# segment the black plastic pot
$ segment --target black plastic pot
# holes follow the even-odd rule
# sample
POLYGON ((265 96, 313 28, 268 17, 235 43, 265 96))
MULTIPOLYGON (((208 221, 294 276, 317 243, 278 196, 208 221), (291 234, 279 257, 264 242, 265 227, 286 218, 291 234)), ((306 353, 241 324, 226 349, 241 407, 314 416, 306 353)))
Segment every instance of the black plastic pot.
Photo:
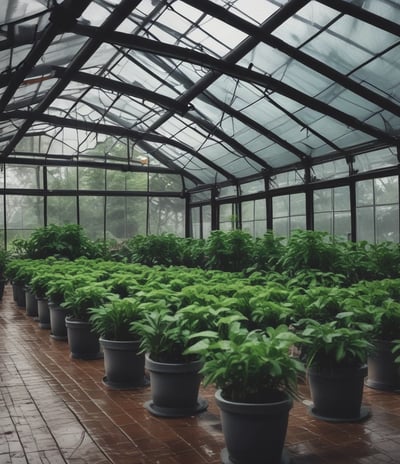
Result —
POLYGON ((70 348, 71 357, 75 359, 85 359, 85 360, 102 358, 103 354, 100 350, 99 337, 91 331, 92 327, 89 322, 70 319, 67 315, 65 322, 67 330, 68 343, 70 348))
POLYGON ((66 310, 53 302, 48 301, 50 317, 51 337, 57 340, 67 340, 67 331, 65 323, 65 319, 67 315, 67 310, 66 310))
POLYGON ((99 341, 103 350, 104 358, 105 375, 103 382, 111 388, 118 389, 126 389, 147 386, 149 383, 145 376, 144 368, 145 360, 144 354, 138 354, 140 342, 136 341, 119 341, 100 338, 99 341))
POLYGON ((394 362, 397 355, 391 352, 394 345, 392 341, 378 340, 374 342, 374 351, 370 355, 368 359, 368 376, 365 383, 368 387, 380 390, 391 391, 400 390, 400 365, 394 362))
POLYGON ((364 379, 367 374, 367 365, 355 367, 332 369, 325 369, 308 368, 308 378, 313 405, 310 409, 311 414, 318 418, 328 421, 339 422, 350 422, 362 420, 369 416, 370 412, 368 408, 362 406, 362 402, 364 379))
POLYGON ((288 424, 289 412, 293 405, 293 401, 286 395, 282 393, 282 400, 269 403, 240 403, 228 401, 222 397, 221 390, 217 390, 215 394, 216 403, 220 409, 222 426, 226 447, 222 452, 221 457, 224 464, 234 463, 239 464, 280 464, 288 462, 288 457, 284 450, 284 445, 288 424))
POLYGON ((206 410, 208 405, 206 401, 198 397, 199 388, 201 379, 199 372, 202 366, 201 362, 197 361, 179 364, 155 362, 146 354, 145 361, 145 366, 150 374, 150 382, 151 386, 152 400, 146 403, 145 406, 151 413, 157 416, 168 417, 182 417, 191 416, 206 410))
POLYGON ((46 298, 37 298, 38 317, 39 321, 39 327, 42 329, 50 329, 50 314, 49 310, 48 299, 46 298))

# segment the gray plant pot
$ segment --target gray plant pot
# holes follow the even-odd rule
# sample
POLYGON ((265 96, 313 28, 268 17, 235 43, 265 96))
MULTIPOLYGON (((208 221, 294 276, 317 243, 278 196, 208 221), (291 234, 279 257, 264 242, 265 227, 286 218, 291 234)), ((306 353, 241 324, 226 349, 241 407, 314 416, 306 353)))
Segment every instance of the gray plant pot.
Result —
POLYGON ((357 368, 355 367, 325 370, 320 370, 313 368, 308 369, 308 378, 313 406, 309 409, 312 415, 320 419, 333 422, 353 422, 362 420, 369 416, 370 412, 369 408, 362 406, 362 402, 364 379, 367 374, 367 366, 364 365, 357 368))
POLYGON ((28 287, 25 287, 25 291, 26 313, 28 316, 36 318, 38 317, 38 308, 37 301, 34 295, 28 287))
POLYGON ((49 309, 48 300, 47 298, 37 298, 38 315, 39 323, 39 327, 42 329, 50 329, 50 313, 49 309))
POLYGON ((280 464, 289 462, 288 454, 283 450, 288 424, 289 412, 293 405, 293 400, 282 392, 282 399, 268 403, 240 403, 228 401, 222 397, 221 390, 217 390, 215 394, 216 402, 221 412, 221 421, 226 447, 221 453, 222 463, 227 464, 233 463, 238 464, 280 464))
POLYGON ((150 385, 145 375, 144 367, 145 359, 144 354, 138 354, 140 342, 136 341, 119 341, 100 338, 99 341, 103 350, 104 358, 105 376, 102 381, 111 388, 116 389, 127 389, 141 387, 150 385))
POLYGON ((25 292, 24 285, 16 282, 14 283, 13 284, 13 289, 14 299, 18 306, 21 307, 25 307, 26 304, 25 299, 25 292))
POLYGON ((394 345, 393 342, 384 340, 378 340, 374 342, 374 351, 370 355, 368 359, 368 376, 365 383, 367 386, 378 390, 391 391, 400 390, 400 365, 394 362, 397 355, 391 352, 394 345))
POLYGON ((199 388, 202 376, 198 373, 202 366, 202 362, 198 361, 180 364, 162 363, 154 361, 146 354, 145 361, 145 366, 150 374, 150 382, 151 386, 152 400, 145 403, 145 407, 154 415, 164 417, 182 417, 191 416, 206 410, 208 405, 206 401, 198 397, 199 388))
POLYGON ((75 359, 84 359, 86 360, 103 358, 103 354, 100 350, 99 337, 91 331, 92 327, 90 323, 85 321, 73 320, 66 316, 65 323, 67 330, 68 343, 70 348, 71 357, 75 359))
POLYGON ((67 315, 67 310, 54 303, 50 301, 48 303, 49 307, 50 319, 51 335, 50 335, 53 339, 67 341, 67 331, 65 323, 65 319, 67 315))

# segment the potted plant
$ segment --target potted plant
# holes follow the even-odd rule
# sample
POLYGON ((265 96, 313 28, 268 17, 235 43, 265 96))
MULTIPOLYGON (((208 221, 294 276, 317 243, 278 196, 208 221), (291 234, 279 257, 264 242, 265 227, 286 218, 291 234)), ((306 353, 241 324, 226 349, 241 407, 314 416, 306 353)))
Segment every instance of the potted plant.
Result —
POLYGON ((64 302, 64 295, 69 292, 74 288, 70 277, 67 273, 62 273, 59 268, 53 275, 51 281, 49 281, 46 292, 46 296, 48 297, 48 303, 50 319, 51 337, 56 340, 67 340, 67 329, 65 323, 66 316, 68 315, 68 310, 60 305, 64 302))
POLYGON ((110 301, 96 308, 89 309, 90 317, 90 321, 93 331, 100 337, 99 341, 104 353, 104 358, 105 376, 102 381, 108 386, 115 389, 127 389, 149 385, 144 372, 144 353, 139 353, 140 343, 139 337, 132 331, 130 327, 133 322, 140 320, 143 311, 133 298, 126 298, 120 299, 116 297, 110 301))
POLYGON ((193 415, 205 410, 208 406, 206 401, 198 397, 198 392, 201 379, 199 372, 202 366, 202 362, 196 354, 191 354, 184 352, 192 343, 191 336, 211 326, 224 309, 216 310, 210 307, 199 306, 194 304, 180 309, 174 313, 160 302, 152 304, 155 309, 144 311, 141 321, 131 323, 131 330, 141 338, 141 349, 145 354, 145 366, 150 374, 150 379, 152 399, 144 405, 152 414, 164 417, 181 417, 193 415))
POLYGON ((90 322, 90 309, 99 307, 115 295, 111 293, 100 283, 94 282, 91 284, 69 290, 65 295, 65 299, 61 306, 68 311, 68 315, 66 316, 65 323, 67 330, 67 336, 72 358, 83 359, 94 359, 101 358, 103 355, 100 349, 98 337, 92 330, 92 326, 90 322))
POLYGON ((3 249, 1 250, 0 251, 0 299, 2 299, 4 291, 5 284, 7 283, 6 270, 8 264, 10 260, 10 255, 8 251, 4 249, 3 249))
POLYGON ((307 324, 302 333, 303 341, 301 345, 301 355, 307 366, 307 373, 313 405, 309 410, 315 417, 329 421, 355 421, 365 419, 369 414, 369 409, 362 406, 363 384, 368 371, 366 363, 368 354, 372 347, 368 340, 369 336, 368 326, 357 327, 338 327, 339 320, 322 323, 309 319, 305 321, 299 321, 299 324, 307 324))
POLYGON ((222 426, 226 446, 221 455, 223 463, 245 464, 267 462, 271 464, 279 464, 287 460, 284 444, 288 424, 289 412, 293 404, 293 398, 298 398, 297 387, 297 378, 305 371, 301 361, 289 355, 292 345, 300 342, 300 337, 283 325, 276 328, 269 328, 264 332, 259 330, 249 331, 234 320, 227 319, 219 321, 225 328, 229 327, 225 336, 221 330, 216 334, 212 332, 200 334, 201 340, 187 350, 188 353, 201 355, 204 362, 202 370, 205 385, 214 383, 217 388, 215 395, 217 404, 220 409, 222 426))
POLYGON ((44 272, 39 272, 31 279, 30 284, 31 291, 37 300, 39 327, 43 329, 50 329, 50 312, 48 303, 48 299, 46 295, 48 288, 49 284, 53 277, 53 273, 47 269, 42 271, 44 272))
MULTIPOLYGON (((366 322, 370 324, 372 329, 371 334, 373 348, 368 357, 368 377, 365 382, 367 386, 376 389, 388 391, 397 390, 400 388, 400 369, 398 365, 395 361, 395 356, 393 352, 394 342, 398 337, 400 332, 400 303, 390 298, 389 293, 385 294, 386 298, 380 293, 383 297, 381 302, 376 301, 377 304, 370 304, 371 298, 360 298, 356 307, 354 304, 354 319, 366 322)), ((371 283, 372 289, 379 286, 371 283)))

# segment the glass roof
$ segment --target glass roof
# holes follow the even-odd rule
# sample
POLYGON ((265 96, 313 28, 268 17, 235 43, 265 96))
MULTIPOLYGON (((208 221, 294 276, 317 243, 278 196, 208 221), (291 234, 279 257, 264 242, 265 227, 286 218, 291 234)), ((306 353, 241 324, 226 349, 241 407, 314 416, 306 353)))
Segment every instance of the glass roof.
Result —
POLYGON ((0 156, 5 164, 8 158, 26 160, 30 154, 34 159, 72 158, 100 164, 109 161, 149 170, 162 167, 167 172, 180 173, 194 186, 244 182, 292 170, 307 169, 325 160, 346 159, 372 150, 398 146, 400 131, 400 3, 394 0, 213 0, 4 0, 0 15, 0 156))

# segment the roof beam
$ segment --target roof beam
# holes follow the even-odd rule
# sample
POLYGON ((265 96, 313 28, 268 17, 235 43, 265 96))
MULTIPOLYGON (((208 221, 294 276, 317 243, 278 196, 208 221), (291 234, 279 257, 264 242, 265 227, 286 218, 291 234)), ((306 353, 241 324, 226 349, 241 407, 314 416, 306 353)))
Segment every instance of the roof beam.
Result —
POLYGON ((7 87, 0 100, 0 113, 4 111, 7 105, 21 84, 35 65, 42 57, 44 53, 50 45, 55 37, 70 27, 83 12, 92 0, 65 0, 62 4, 56 4, 50 16, 50 22, 46 29, 42 33, 40 38, 32 48, 18 69, 13 75, 13 79, 9 82, 7 87))
POLYGON ((400 36, 400 25, 389 20, 383 17, 370 12, 367 10, 359 7, 353 3, 348 1, 340 0, 330 1, 332 0, 317 0, 318 2, 323 4, 340 12, 354 17, 358 19, 371 25, 395 35, 400 36))
POLYGON ((142 132, 122 127, 84 121, 80 121, 57 116, 40 113, 36 111, 24 111, 16 110, 16 111, 0 114, 0 121, 15 119, 26 119, 23 125, 28 124, 29 128, 33 121, 44 122, 59 127, 65 127, 99 133, 112 136, 121 136, 140 141, 143 140, 156 143, 174 146, 176 148, 188 153, 210 167, 217 172, 221 174, 229 180, 236 181, 234 176, 221 167, 210 161, 192 148, 172 138, 149 132, 142 132))
MULTIPOLYGON (((140 2, 140 0, 122 0, 99 28, 96 37, 87 41, 68 66, 63 79, 59 79, 49 91, 46 96, 38 106, 36 110, 40 112, 44 112, 66 87, 68 85, 73 74, 81 68, 92 55, 100 46, 105 35, 117 28, 140 2)), ((49 28, 52 34, 44 34, 40 41, 47 48, 51 41, 58 33, 65 32, 64 18, 62 13, 52 18, 52 22, 49 28)), ((0 156, 0 160, 6 158, 12 151, 24 136, 29 129, 33 121, 29 118, 21 127, 0 156)), ((87 0, 83 2, 79 0, 64 0, 67 12, 63 13, 67 15, 70 7, 70 3, 73 2, 75 7, 74 12, 78 4, 86 6, 91 2, 87 0)), ((30 64, 23 76, 30 70, 40 57, 45 48, 41 47, 35 52, 34 62, 29 61, 30 64)), ((5 106, 2 106, 2 99, 0 102, 0 112, 5 110, 5 106)), ((78 16, 82 13, 83 9, 77 9, 80 13, 78 16)))
MULTIPOLYGON (((399 116, 400 114, 400 106, 392 100, 374 92, 331 67, 283 41, 277 37, 270 34, 266 35, 260 33, 260 28, 249 22, 231 13, 224 8, 206 0, 201 1, 203 2, 198 2, 196 7, 202 11, 207 12, 210 4, 212 3, 212 10, 213 16, 242 31, 248 34, 258 38, 264 43, 284 53, 290 57, 319 73, 340 84, 341 86, 387 110, 399 116)), ((334 2, 334 7, 331 2, 324 2, 322 2, 333 8, 340 9, 336 6, 341 2, 334 2)), ((346 2, 345 5, 350 5, 350 9, 359 8, 346 2)), ((188 3, 193 4, 192 0, 183 0, 188 3)), ((392 23, 390 24, 395 25, 400 32, 400 28, 397 24, 392 23)))
MULTIPOLYGON (((71 81, 77 82, 102 89, 112 91, 120 94, 127 95, 137 98, 148 100, 158 105, 171 110, 175 110, 182 114, 186 113, 189 109, 187 105, 179 105, 176 100, 138 86, 115 80, 91 74, 77 71, 71 78, 71 81)), ((54 76, 58 78, 63 78, 66 72, 65 68, 58 67, 54 69, 54 76)))
MULTIPOLYGON (((273 78, 220 59, 216 59, 205 54, 173 45, 164 44, 144 38, 116 32, 110 34, 106 41, 126 47, 186 61, 208 67, 212 70, 178 100, 180 104, 186 105, 211 83, 210 74, 215 81, 222 73, 238 79, 264 87, 292 99, 305 106, 335 119, 344 124, 366 133, 375 138, 382 139, 388 143, 393 143, 395 139, 384 132, 357 119, 329 105, 301 92, 296 89, 273 78)), ((340 84, 366 98, 396 114, 400 111, 398 105, 356 83, 349 78, 336 72, 336 77, 340 79, 340 84)), ((333 69, 293 48, 291 52, 296 53, 295 59, 301 56, 305 64, 315 66, 323 74, 328 75, 333 69)), ((259 28, 251 25, 244 20, 240 20, 241 28, 245 22, 259 38, 263 37, 262 41, 276 45, 282 46, 282 51, 288 52, 289 48, 273 38, 266 37, 263 27, 259 28)), ((74 32, 93 34, 87 26, 78 25, 73 28, 74 32)), ((158 127, 172 115, 168 113, 158 120, 152 129, 158 127)), ((213 4, 213 10, 223 9, 227 18, 234 16, 221 7, 213 4)), ((184 0, 191 4, 193 0, 184 0)), ((212 2, 205 1, 207 4, 212 2)))

